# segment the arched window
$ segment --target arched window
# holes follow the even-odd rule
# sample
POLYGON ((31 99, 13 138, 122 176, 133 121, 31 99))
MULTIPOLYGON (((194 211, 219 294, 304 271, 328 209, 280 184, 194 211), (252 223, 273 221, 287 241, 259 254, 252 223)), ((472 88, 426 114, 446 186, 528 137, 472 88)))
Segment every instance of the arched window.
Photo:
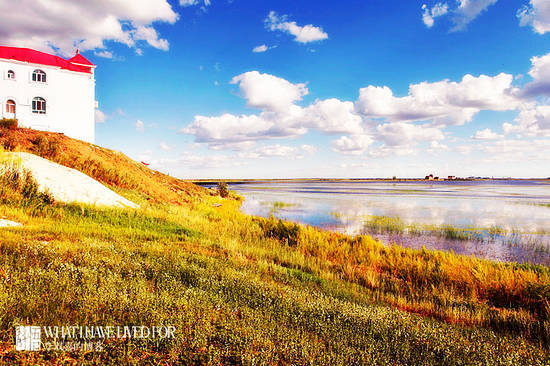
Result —
POLYGON ((8 70, 7 74, 7 78, 9 79, 13 79, 11 80, 15 79, 15 72, 12 70, 8 70))
POLYGON ((16 111, 16 105, 15 101, 11 100, 7 100, 6 105, 6 113, 15 115, 16 111))
POLYGON ((39 97, 35 97, 32 102, 32 112, 34 113, 41 114, 45 114, 46 112, 46 100, 43 98, 39 97))
POLYGON ((32 81, 37 82, 46 82, 46 73, 43 71, 38 69, 34 71, 32 75, 32 81))

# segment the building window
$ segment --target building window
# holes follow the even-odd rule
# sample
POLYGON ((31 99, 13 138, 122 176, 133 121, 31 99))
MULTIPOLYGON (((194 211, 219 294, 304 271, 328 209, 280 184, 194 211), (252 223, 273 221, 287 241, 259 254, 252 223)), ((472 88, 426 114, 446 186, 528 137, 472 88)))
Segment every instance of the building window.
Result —
POLYGON ((6 113, 10 114, 14 114, 15 116, 16 110, 16 105, 15 101, 11 100, 8 100, 6 103, 6 113))
POLYGON ((8 70, 7 75, 7 79, 11 79, 14 80, 15 78, 15 72, 12 70, 8 70))
POLYGON ((35 70, 32 75, 32 81, 35 82, 41 82, 45 83, 46 81, 46 74, 44 71, 40 70, 35 70))
POLYGON ((32 104, 32 112, 34 113, 41 114, 45 114, 46 112, 46 103, 45 99, 40 97, 37 97, 33 99, 32 104))

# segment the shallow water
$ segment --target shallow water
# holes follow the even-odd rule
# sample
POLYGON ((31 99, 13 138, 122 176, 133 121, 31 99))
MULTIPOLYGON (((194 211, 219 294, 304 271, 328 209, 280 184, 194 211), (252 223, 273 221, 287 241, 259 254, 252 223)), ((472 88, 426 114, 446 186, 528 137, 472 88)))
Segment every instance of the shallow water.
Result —
POLYGON ((550 205, 550 190, 550 181, 498 180, 499 181, 410 182, 269 182, 238 184, 230 184, 230 189, 246 197, 241 209, 248 214, 263 216, 273 216, 351 234, 369 233, 387 243, 393 242, 415 248, 425 247, 502 261, 513 261, 525 263, 550 264, 550 205), (364 223, 371 218, 380 216, 398 218, 405 224, 436 225, 450 225, 460 228, 488 229, 497 227, 509 233, 504 235, 485 235, 475 240, 454 240, 424 232, 413 235, 402 233, 392 234, 368 231, 364 223))

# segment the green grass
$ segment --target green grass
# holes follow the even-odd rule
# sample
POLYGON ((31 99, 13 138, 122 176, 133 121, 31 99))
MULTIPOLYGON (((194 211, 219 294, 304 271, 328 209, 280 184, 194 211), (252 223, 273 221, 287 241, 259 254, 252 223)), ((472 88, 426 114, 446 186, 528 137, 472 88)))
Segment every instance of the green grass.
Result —
POLYGON ((351 237, 274 219, 255 218, 240 213, 238 200, 205 195, 190 199, 188 205, 153 204, 135 191, 118 191, 142 204, 141 210, 106 209, 83 206, 55 204, 39 211, 9 200, 0 205, 0 216, 25 224, 22 228, 0 228, 0 364, 46 363, 118 364, 320 364, 517 365, 542 365, 550 363, 550 305, 550 271, 547 267, 498 263, 441 252, 386 246, 368 236, 351 237), (14 325, 41 325, 172 325, 177 328, 176 339, 164 341, 142 340, 117 340, 108 343, 103 353, 22 353, 14 350, 14 325))

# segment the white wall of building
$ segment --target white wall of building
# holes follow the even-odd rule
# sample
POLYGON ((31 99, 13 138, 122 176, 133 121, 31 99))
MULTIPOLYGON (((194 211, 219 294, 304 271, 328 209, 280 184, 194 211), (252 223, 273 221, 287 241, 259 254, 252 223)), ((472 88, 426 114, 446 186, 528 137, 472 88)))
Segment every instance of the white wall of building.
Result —
POLYGON ((93 143, 95 136, 95 119, 94 115, 96 106, 95 97, 95 79, 93 74, 71 71, 44 65, 37 65, 11 60, 0 59, 0 118, 11 118, 6 109, 6 102, 11 99, 16 102, 16 117, 19 121, 19 126, 39 130, 63 133, 70 137, 93 143), (36 97, 40 97, 46 100, 46 114, 32 113, 32 100, 36 97), (38 68, 46 73, 47 79, 46 83, 32 82, 32 74, 38 68), (8 79, 8 70, 14 70, 16 79, 8 79))

